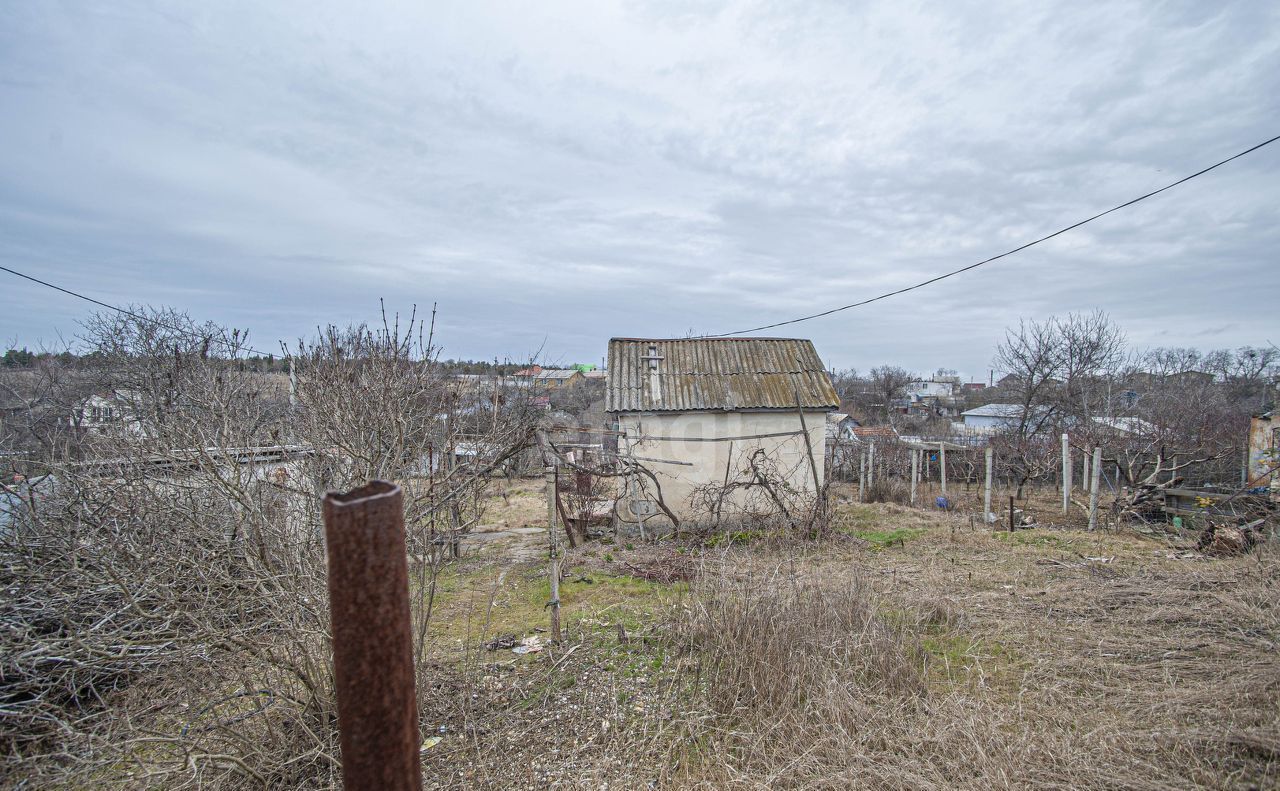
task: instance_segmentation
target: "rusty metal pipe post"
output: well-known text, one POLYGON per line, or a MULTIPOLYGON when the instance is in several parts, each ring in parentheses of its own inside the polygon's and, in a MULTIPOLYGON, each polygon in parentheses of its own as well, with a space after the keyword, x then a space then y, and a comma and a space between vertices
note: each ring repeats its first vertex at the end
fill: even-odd
POLYGON ((374 481, 344 494, 330 491, 324 498, 323 505, 328 561, 328 574, 343 783, 345 791, 420 791, 421 779, 402 490, 397 485, 383 481, 374 481))

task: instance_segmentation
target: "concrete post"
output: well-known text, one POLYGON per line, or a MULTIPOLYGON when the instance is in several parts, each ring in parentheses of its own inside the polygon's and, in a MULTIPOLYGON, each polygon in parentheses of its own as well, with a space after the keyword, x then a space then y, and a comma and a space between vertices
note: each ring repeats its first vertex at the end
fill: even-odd
POLYGON ((1090 491, 1090 483, 1091 479, 1090 472, 1090 457, 1091 451, 1087 449, 1082 451, 1082 464, 1081 487, 1086 494, 1090 491))
POLYGON ((1068 512, 1072 487, 1072 472, 1071 468, 1072 460, 1069 444, 1069 434, 1063 433, 1061 438, 1062 446, 1062 511, 1065 516, 1068 512))
POLYGON ((550 599, 547 606, 551 609, 551 635, 554 642, 560 642, 561 636, 559 591, 560 563, 558 544, 558 533, 556 521, 556 482, 555 467, 551 465, 545 466, 547 494, 549 550, 549 577, 550 599))
POLYGON ((939 445, 940 474, 941 490, 943 496, 947 496, 947 479, 946 450, 945 443, 940 442, 939 445))
POLYGON ((1099 497, 1100 472, 1102 451, 1101 447, 1094 447, 1092 463, 1090 470, 1091 475, 1090 482, 1089 515, 1088 529, 1092 532, 1096 528, 1099 497))
POLYGON ((911 454, 911 471, 910 494, 910 503, 913 507, 917 505, 917 491, 919 479, 919 455, 920 451, 916 449, 912 449, 911 454))
POLYGON ((993 448, 987 447, 985 453, 985 482, 984 505, 984 523, 988 520, 991 513, 992 503, 993 461, 993 448))
POLYGON ((860 451, 859 458, 859 502, 865 502, 866 484, 866 474, 867 462, 866 451, 860 451))

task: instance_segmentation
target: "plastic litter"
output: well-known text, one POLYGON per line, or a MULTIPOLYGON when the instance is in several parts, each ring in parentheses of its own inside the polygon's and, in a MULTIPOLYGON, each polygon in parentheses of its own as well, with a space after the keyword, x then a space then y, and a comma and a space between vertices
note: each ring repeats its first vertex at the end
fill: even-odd
POLYGON ((513 653, 520 655, 541 652, 544 646, 540 637, 534 635, 522 639, 519 645, 511 649, 513 653))

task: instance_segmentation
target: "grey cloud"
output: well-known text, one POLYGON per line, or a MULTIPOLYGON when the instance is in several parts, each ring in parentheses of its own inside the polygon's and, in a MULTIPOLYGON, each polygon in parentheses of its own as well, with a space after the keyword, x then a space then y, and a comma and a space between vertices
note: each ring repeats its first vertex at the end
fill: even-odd
MULTIPOLYGON (((453 356, 517 356, 543 345, 556 358, 596 360, 610 335, 736 330, 852 302, 984 258, 1189 172, 1280 129, 1280 10, 1267 4, 952 4, 928 9, 904 4, 608 3, 466 6, 208 3, 183 10, 128 2, 72 10, 24 5, 0 24, 0 257, 112 301, 170 303, 220 321, 251 327, 262 345, 308 333, 319 323, 371 319, 381 296, 400 309, 440 302, 444 342, 453 356)), ((946 364, 981 377, 1002 329, 1020 317, 1103 307, 1139 343, 1257 343, 1277 334, 1279 147, 1242 160, 1176 191, 984 269, 888 301, 784 330, 812 338, 832 365, 902 364, 922 371, 946 364)), ((43 289, 0 280, 0 340, 50 338, 89 309, 43 289)))

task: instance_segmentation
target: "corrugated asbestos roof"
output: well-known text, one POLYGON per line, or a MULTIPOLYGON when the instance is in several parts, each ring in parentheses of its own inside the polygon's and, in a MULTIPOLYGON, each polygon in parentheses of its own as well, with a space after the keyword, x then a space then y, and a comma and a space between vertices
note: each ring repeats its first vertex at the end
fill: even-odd
POLYGON ((708 339, 654 339, 616 338, 609 341, 606 412, 629 412, 752 409, 797 409, 797 394, 802 407, 810 409, 831 409, 839 406, 837 395, 811 341, 802 339, 758 338, 708 339), (649 356, 658 358, 656 368, 650 369, 649 356))
POLYGON ((568 379, 580 373, 577 369, 544 369, 534 375, 533 378, 541 380, 557 380, 568 379))

